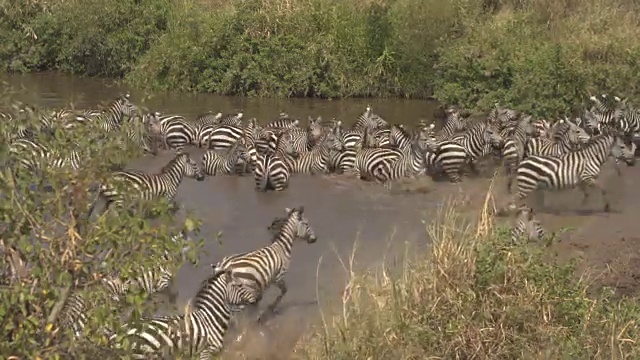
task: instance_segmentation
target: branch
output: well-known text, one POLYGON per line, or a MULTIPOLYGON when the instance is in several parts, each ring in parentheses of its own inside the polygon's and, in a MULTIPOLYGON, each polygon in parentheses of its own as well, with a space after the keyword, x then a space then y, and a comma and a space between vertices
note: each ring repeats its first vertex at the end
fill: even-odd
POLYGON ((59 300, 55 303, 47 319, 47 324, 55 324, 69 296, 70 296, 72 285, 70 282, 62 291, 59 300))

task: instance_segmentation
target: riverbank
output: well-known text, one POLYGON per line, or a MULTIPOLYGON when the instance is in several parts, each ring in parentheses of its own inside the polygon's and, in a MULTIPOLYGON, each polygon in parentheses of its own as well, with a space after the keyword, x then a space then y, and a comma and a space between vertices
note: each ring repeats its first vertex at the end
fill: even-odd
POLYGON ((610 289, 594 289, 591 276, 576 277, 576 262, 556 263, 543 245, 510 245, 508 233, 482 210, 476 224, 460 214, 461 204, 447 205, 429 228, 433 245, 427 250, 411 248, 406 252, 416 254, 402 264, 402 270, 395 274, 382 266, 377 271, 353 274, 342 295, 343 305, 337 316, 323 315, 322 323, 299 341, 292 359, 416 359, 439 358, 512 359, 542 358, 549 359, 573 358, 588 359, 635 358, 640 355, 636 342, 640 331, 638 298, 617 298, 610 289))
POLYGON ((640 6, 630 0, 596 0, 574 1, 530 0, 445 1, 441 0, 295 0, 284 2, 267 0, 227 1, 129 0, 125 1, 72 0, 63 2, 38 1, 3 7, 4 16, 0 23, 0 32, 7 41, 0 45, 0 68, 9 71, 27 71, 56 70, 76 74, 122 78, 131 86, 162 90, 209 92, 228 95, 341 98, 366 96, 424 98, 432 96, 441 101, 484 111, 498 101, 543 117, 562 113, 582 102, 588 92, 610 92, 633 97, 638 93, 640 64, 640 6))

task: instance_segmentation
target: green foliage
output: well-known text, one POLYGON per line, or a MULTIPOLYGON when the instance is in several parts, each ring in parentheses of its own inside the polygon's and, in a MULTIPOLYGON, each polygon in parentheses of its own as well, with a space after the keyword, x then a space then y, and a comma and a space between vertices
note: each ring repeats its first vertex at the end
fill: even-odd
MULTIPOLYGON (((40 124, 39 115, 46 109, 36 109, 35 113, 27 113, 13 120, 0 123, 0 243, 0 279, 7 280, 5 274, 11 261, 12 251, 16 251, 28 265, 22 268, 19 281, 0 285, 0 300, 2 304, 0 320, 0 354, 25 358, 93 358, 113 353, 106 352, 105 328, 114 329, 129 317, 152 311, 144 295, 132 293, 120 303, 113 303, 99 279, 112 273, 126 279, 143 269, 155 269, 162 254, 181 254, 186 244, 171 241, 171 235, 183 228, 191 232, 198 231, 200 221, 189 216, 181 223, 175 223, 165 201, 139 204, 159 215, 151 220, 142 216, 142 212, 112 211, 87 220, 87 210, 96 198, 95 188, 111 173, 112 162, 122 164, 141 155, 139 148, 121 146, 126 137, 126 131, 113 133, 105 138, 90 125, 53 133, 37 132, 37 140, 56 153, 65 154, 71 149, 79 150, 84 166, 79 170, 41 167, 36 171, 25 171, 18 167, 8 152, 9 137, 15 132, 15 125, 40 124), (60 305, 64 304, 69 295, 80 295, 86 300, 88 320, 83 338, 79 340, 73 338, 68 327, 60 327, 60 305)), ((190 243, 187 256, 170 256, 174 263, 166 265, 175 270, 186 260, 192 260, 200 244, 190 243)), ((9 98, 2 96, 7 102, 0 105, 2 109, 18 108, 9 98)))
POLYGON ((431 226, 432 244, 426 253, 408 257, 401 272, 390 276, 387 269, 355 276, 345 288, 341 313, 333 318, 324 317, 324 327, 314 331, 298 344, 296 354, 299 359, 440 358, 514 359, 532 358, 581 359, 637 358, 640 353, 634 342, 640 335, 640 305, 636 299, 615 298, 610 288, 595 292, 575 276, 575 263, 558 264, 550 260, 541 244, 511 245, 508 229, 499 229, 485 237, 477 237, 477 227, 467 227, 454 210, 450 210, 446 219, 439 219, 431 226))
POLYGON ((637 74, 640 69, 639 22, 640 7, 632 0, 586 1, 441 0, 293 0, 284 2, 269 0, 195 1, 161 0, 75 0, 60 2, 3 0, 0 17, 0 67, 9 71, 59 70, 79 74, 124 78, 132 85, 160 90, 197 91, 233 95, 334 98, 356 96, 434 97, 443 102, 461 104, 473 110, 486 110, 496 102, 546 117, 570 113, 590 93, 614 92, 624 96, 635 96, 640 86, 637 74))

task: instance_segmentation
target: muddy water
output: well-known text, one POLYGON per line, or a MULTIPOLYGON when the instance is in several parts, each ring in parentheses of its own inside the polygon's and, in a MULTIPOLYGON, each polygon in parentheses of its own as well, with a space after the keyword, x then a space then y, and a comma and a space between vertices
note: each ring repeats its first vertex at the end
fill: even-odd
MULTIPOLYGON (((356 261, 359 266, 374 264, 386 254, 392 254, 406 242, 427 243, 425 228, 421 221, 425 211, 429 211, 439 204, 433 195, 407 195, 391 196, 381 188, 354 181, 320 176, 298 176, 293 178, 289 189, 281 193, 255 193, 253 177, 227 177, 209 178, 202 183, 186 179, 179 191, 178 199, 184 207, 194 211, 205 223, 201 234, 206 241, 205 252, 200 257, 201 265, 197 268, 187 265, 180 270, 176 283, 180 304, 194 295, 199 283, 210 271, 209 265, 227 254, 251 250, 268 243, 267 227, 275 216, 283 214, 285 207, 305 205, 307 215, 319 238, 314 245, 296 244, 293 260, 287 279, 289 292, 283 304, 285 308, 316 311, 315 301, 317 288, 322 293, 332 294, 342 288, 344 277, 340 257, 346 261, 358 240, 356 261), (222 233, 222 245, 214 238, 218 231, 222 233)), ((270 120, 282 111, 304 118, 309 115, 353 121, 364 109, 367 104, 372 104, 375 112, 393 122, 409 123, 421 118, 431 118, 436 110, 436 104, 422 101, 365 99, 330 101, 302 99, 284 100, 223 97, 205 94, 164 93, 151 96, 142 92, 107 81, 50 74, 0 76, 0 81, 7 81, 15 90, 15 97, 22 101, 44 106, 61 106, 72 103, 79 108, 90 107, 110 100, 122 92, 129 91, 134 102, 157 111, 192 116, 208 111, 229 112, 243 110, 248 117, 255 117, 262 121, 270 120)), ((169 153, 154 157, 146 157, 133 162, 131 168, 155 172, 172 158, 169 153)), ((199 156, 203 153, 193 149, 193 155, 199 156)))

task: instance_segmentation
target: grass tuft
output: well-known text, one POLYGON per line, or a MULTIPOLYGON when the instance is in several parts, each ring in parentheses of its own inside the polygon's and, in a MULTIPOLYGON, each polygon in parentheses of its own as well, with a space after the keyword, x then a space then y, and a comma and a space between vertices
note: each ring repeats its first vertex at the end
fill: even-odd
POLYGON ((534 358, 555 359, 565 358, 598 359, 638 358, 640 349, 635 343, 640 335, 640 305, 632 299, 614 299, 610 290, 591 291, 589 278, 575 278, 575 263, 561 265, 548 260, 540 247, 509 244, 507 230, 496 225, 490 214, 490 202, 488 197, 477 218, 461 215, 459 202, 451 200, 444 205, 428 229, 432 241, 428 250, 406 257, 399 272, 393 272, 387 266, 365 273, 350 272, 350 278, 343 294, 341 311, 333 316, 324 316, 323 325, 314 328, 298 342, 294 357, 304 359, 433 359, 447 358, 500 359, 534 358))

